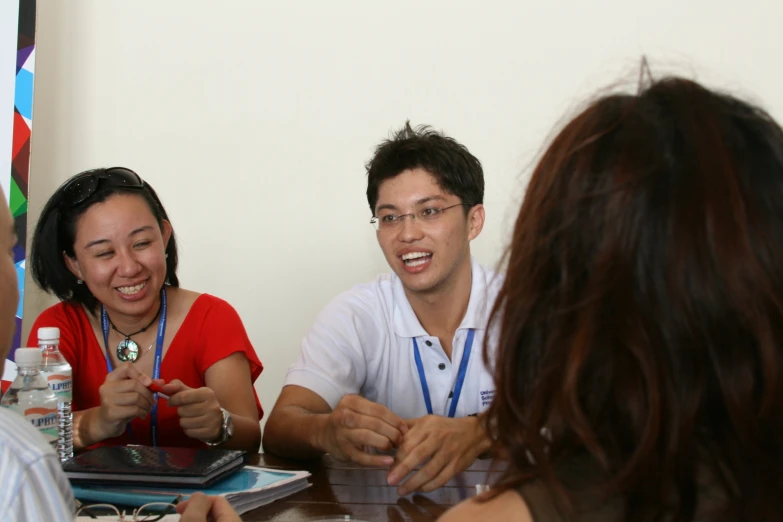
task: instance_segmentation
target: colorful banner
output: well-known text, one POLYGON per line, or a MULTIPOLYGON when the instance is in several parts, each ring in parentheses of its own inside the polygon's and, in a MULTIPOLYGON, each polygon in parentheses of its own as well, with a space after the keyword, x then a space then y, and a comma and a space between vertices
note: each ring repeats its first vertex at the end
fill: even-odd
MULTIPOLYGON (((27 203, 30 157, 30 142, 32 122, 33 88, 35 53, 34 41, 36 6, 36 0, 0 0, 0 183, 15 221, 18 243, 14 251, 14 260, 17 270, 20 300, 16 315, 16 332, 13 344, 14 349, 21 345, 21 341, 27 232, 27 203)), ((15 375, 15 365, 7 363, 3 381, 9 373, 15 375)), ((8 358, 13 359, 13 353, 8 358)))

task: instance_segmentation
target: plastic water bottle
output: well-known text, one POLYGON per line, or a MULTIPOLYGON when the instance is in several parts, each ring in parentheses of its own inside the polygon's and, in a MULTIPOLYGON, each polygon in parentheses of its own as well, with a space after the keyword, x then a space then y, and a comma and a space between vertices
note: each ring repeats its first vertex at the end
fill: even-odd
POLYGON ((42 356, 41 373, 47 381, 50 388, 56 395, 58 402, 58 439, 57 450, 60 460, 64 462, 73 457, 73 426, 72 403, 72 368, 59 350, 60 329, 55 327, 44 327, 38 329, 38 341, 42 356))
POLYGON ((15 358, 18 374, 0 401, 0 406, 8 408, 20 414, 36 428, 56 450, 58 440, 58 424, 57 399, 40 372, 40 368, 42 361, 42 355, 39 348, 18 348, 15 353, 15 358))

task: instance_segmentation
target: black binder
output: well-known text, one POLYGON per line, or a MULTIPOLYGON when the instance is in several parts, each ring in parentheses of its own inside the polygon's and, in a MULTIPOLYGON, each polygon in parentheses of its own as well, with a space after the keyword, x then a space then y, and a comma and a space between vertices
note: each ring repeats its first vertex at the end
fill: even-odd
POLYGON ((74 484, 117 484, 158 486, 170 484, 187 485, 195 488, 208 486, 216 481, 241 469, 246 463, 244 451, 222 449, 131 446, 100 447, 80 453, 64 463, 63 468, 68 479, 74 484))

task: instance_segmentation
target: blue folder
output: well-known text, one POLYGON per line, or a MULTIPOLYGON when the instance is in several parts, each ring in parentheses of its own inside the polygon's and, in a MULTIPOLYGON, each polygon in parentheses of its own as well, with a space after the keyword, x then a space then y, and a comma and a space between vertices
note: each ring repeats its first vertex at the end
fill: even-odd
POLYGON ((183 500, 195 492, 202 492, 208 495, 220 495, 241 492, 272 485, 277 482, 281 482, 297 474, 293 472, 279 471, 250 467, 246 467, 206 488, 181 488, 176 486, 156 487, 93 485, 95 486, 73 485, 74 496, 85 504, 94 503, 106 503, 123 506, 138 507, 148 503, 157 502, 172 502, 178 495, 183 495, 183 500))

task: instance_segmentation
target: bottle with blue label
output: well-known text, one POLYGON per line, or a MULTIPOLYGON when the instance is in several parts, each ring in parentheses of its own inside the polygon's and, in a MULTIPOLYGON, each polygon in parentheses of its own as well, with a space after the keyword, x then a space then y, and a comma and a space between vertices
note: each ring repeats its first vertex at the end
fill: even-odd
POLYGON ((58 441, 57 450, 59 459, 64 462, 73 457, 73 426, 72 403, 72 369, 68 362, 59 350, 60 329, 55 327, 43 327, 38 329, 38 341, 42 356, 41 373, 58 399, 58 441))
POLYGON ((42 356, 40 348, 18 348, 15 353, 15 362, 17 366, 17 376, 12 383, 0 401, 0 406, 8 408, 20 414, 37 429, 52 446, 56 451, 58 440, 58 403, 57 398, 40 372, 42 361, 42 356))

